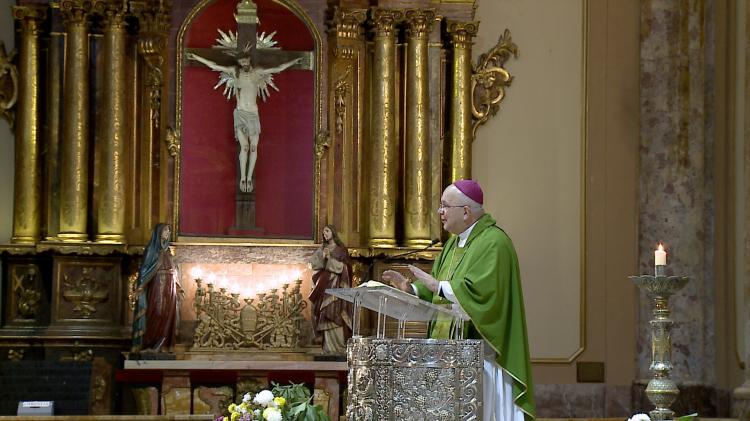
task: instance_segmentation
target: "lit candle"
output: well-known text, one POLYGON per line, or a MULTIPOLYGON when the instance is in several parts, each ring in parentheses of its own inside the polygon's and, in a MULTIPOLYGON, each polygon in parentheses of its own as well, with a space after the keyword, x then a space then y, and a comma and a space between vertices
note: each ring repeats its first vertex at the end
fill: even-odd
POLYGON ((662 244, 660 243, 657 250, 655 250, 655 265, 658 266, 665 266, 666 264, 666 252, 664 249, 662 244))

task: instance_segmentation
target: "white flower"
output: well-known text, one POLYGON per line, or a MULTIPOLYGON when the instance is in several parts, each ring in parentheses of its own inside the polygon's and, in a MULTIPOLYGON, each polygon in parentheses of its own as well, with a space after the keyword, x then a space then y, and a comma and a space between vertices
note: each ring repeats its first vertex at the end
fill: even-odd
POLYGON ((649 416, 648 415, 643 413, 633 415, 630 419, 629 417, 628 421, 651 421, 649 416))
POLYGON ((263 412, 264 418, 268 421, 282 421, 282 417, 281 412, 274 408, 268 408, 263 412))
POLYGON ((243 397, 242 402, 244 402, 246 403, 251 401, 252 397, 250 393, 246 393, 243 397))
POLYGON ((255 409, 253 412, 254 417, 258 417, 262 414, 261 413, 260 409, 255 409))
POLYGON ((254 402, 255 403, 263 406, 267 406, 270 402, 272 402, 274 397, 272 393, 268 390, 263 390, 256 395, 253 400, 254 402))

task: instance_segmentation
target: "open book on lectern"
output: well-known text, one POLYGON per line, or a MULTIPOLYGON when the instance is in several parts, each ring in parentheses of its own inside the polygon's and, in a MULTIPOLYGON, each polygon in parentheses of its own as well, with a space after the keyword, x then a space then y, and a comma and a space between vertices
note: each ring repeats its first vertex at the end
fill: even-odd
POLYGON ((376 281, 369 281, 355 288, 335 288, 327 289, 326 293, 346 301, 351 302, 355 305, 355 311, 360 306, 400 321, 431 321, 440 313, 459 320, 469 321, 468 314, 457 308, 445 307, 422 300, 418 297, 395 288, 376 281))

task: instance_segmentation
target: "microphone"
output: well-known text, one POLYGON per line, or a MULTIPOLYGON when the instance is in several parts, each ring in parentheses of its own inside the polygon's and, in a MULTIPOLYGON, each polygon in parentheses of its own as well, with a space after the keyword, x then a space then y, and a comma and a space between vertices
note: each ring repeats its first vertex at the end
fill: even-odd
POLYGON ((391 256, 388 256, 383 259, 384 261, 400 258, 421 252, 422 252, 440 242, 440 239, 432 239, 430 243, 426 246, 422 248, 408 251, 408 252, 403 253, 391 256))

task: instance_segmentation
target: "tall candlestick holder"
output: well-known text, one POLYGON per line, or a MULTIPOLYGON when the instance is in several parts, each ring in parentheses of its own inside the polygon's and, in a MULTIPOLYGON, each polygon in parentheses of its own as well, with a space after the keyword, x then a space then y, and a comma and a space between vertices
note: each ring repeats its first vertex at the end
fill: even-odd
POLYGON ((671 357, 671 329, 673 322, 670 318, 669 298, 687 284, 690 278, 682 276, 665 276, 665 266, 659 265, 656 269, 655 276, 649 275, 633 276, 629 277, 636 285, 647 293, 654 303, 653 314, 654 318, 650 321, 651 329, 652 361, 650 368, 654 376, 649 382, 646 389, 646 395, 656 408, 649 412, 651 420, 658 421, 674 419, 674 412, 670 408, 679 395, 679 390, 676 385, 668 376, 672 368, 671 357))

